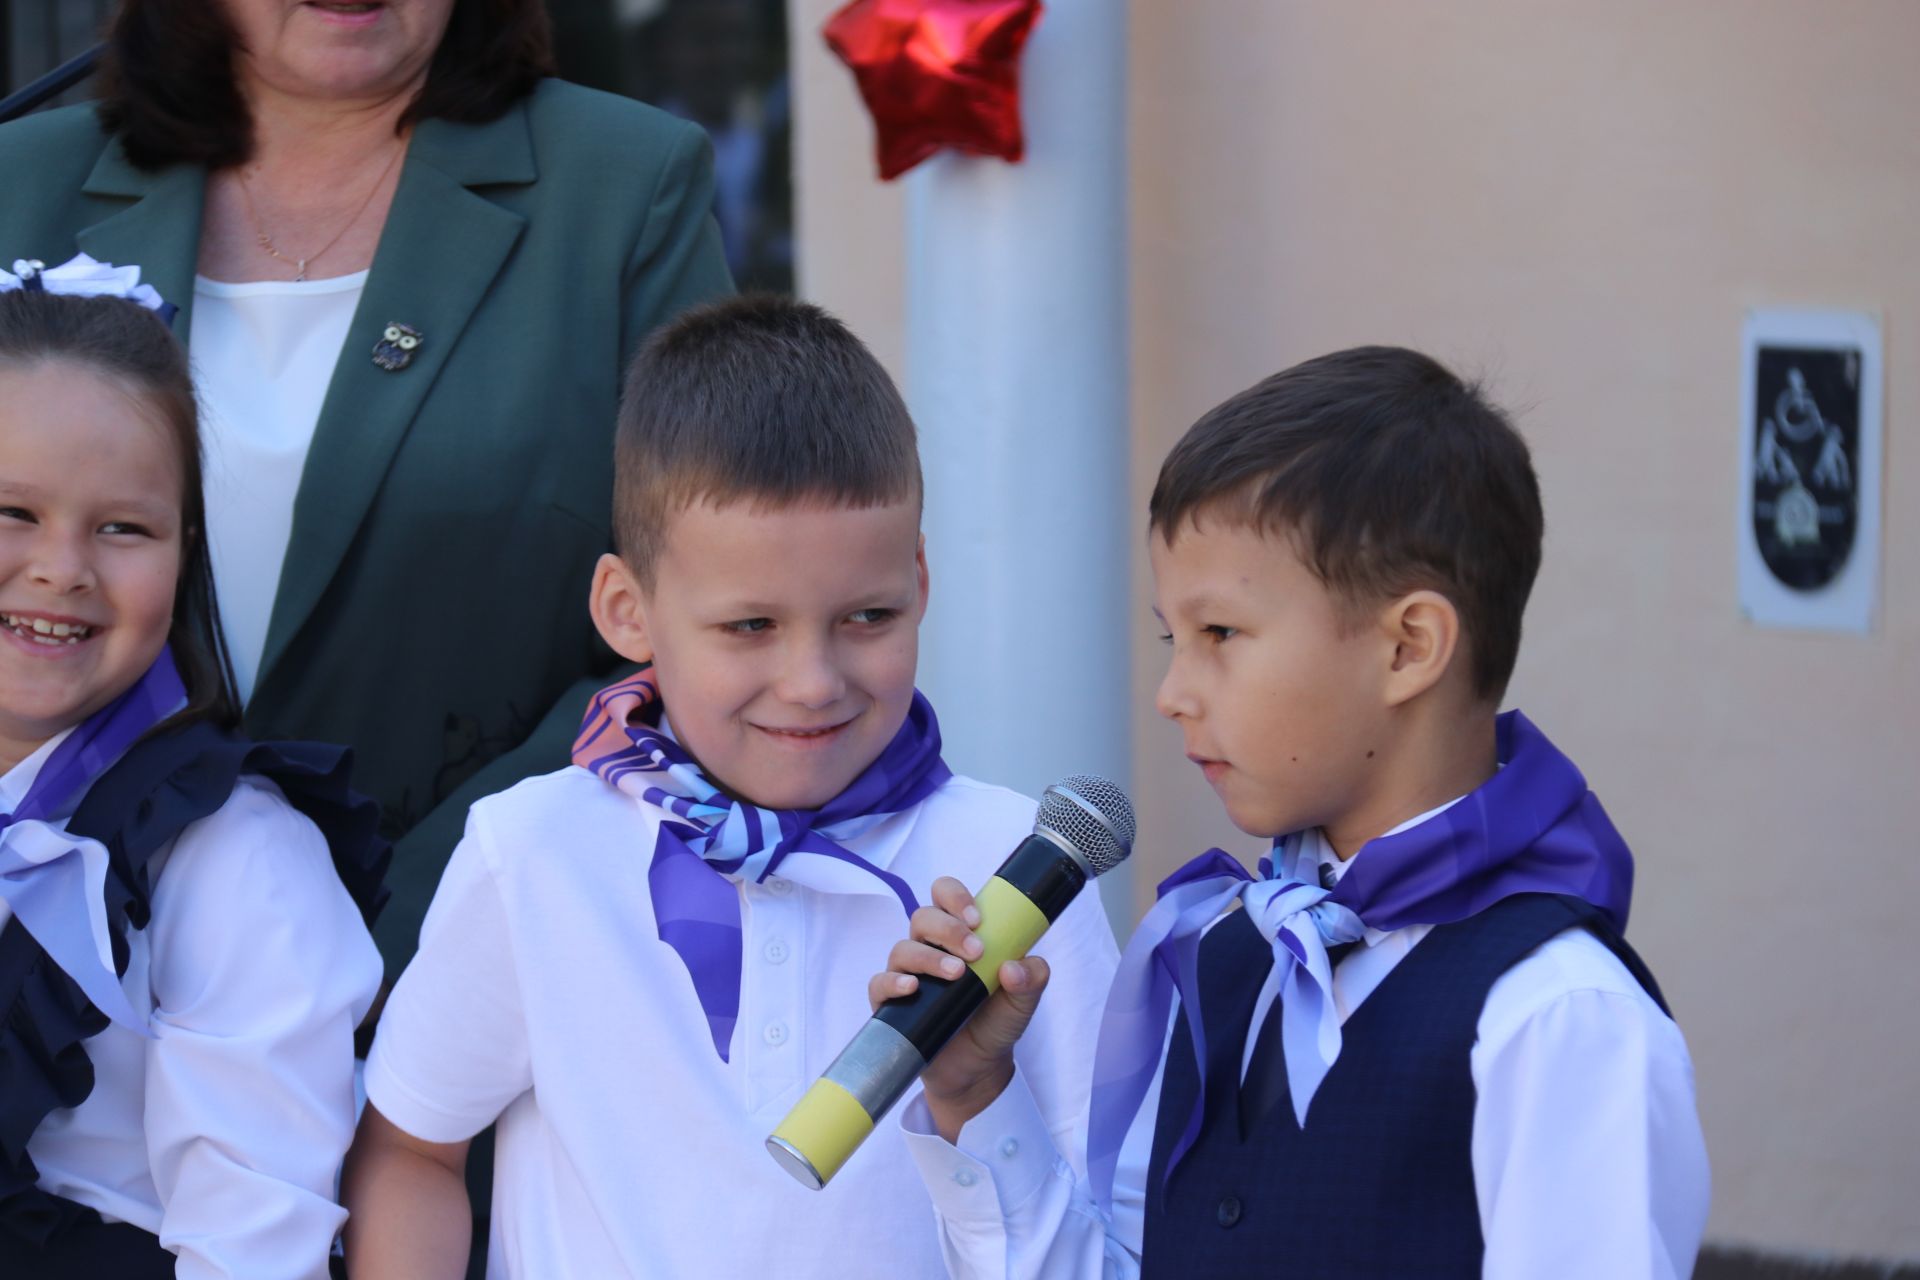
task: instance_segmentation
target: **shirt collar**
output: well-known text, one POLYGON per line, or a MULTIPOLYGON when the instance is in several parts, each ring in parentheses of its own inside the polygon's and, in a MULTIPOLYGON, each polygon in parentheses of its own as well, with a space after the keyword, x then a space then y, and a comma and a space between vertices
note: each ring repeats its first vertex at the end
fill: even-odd
POLYGON ((0 777, 0 814, 11 814, 24 799, 50 756, 78 726, 70 726, 48 740, 0 777))
MULTIPOLYGON (((875 867, 887 869, 904 846, 924 806, 923 802, 902 811, 869 815, 839 824, 835 827, 837 843, 875 867)), ((661 733, 679 745, 685 747, 672 728, 669 717, 663 710, 658 723, 661 733)), ((22 794, 31 781, 30 776, 22 786, 22 794)), ((876 881, 876 888, 886 888, 876 881)))
MULTIPOLYGON (((1341 860, 1320 828, 1315 827, 1290 838, 1283 853, 1286 872, 1290 878, 1329 889, 1336 885, 1355 861, 1364 854, 1364 847, 1350 859, 1341 860)), ((1418 815, 1383 833, 1383 837, 1398 834, 1421 824, 1451 808, 1465 798, 1464 794, 1418 815)), ((1370 947, 1389 936, 1389 932, 1367 927, 1364 941, 1370 947)))

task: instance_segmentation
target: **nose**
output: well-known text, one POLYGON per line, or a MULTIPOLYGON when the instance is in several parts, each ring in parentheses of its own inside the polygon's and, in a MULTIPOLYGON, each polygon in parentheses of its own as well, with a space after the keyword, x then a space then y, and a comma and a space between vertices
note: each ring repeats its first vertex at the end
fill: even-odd
POLYGON ((1193 717, 1197 711, 1197 705, 1190 688, 1182 674, 1180 662, 1176 654, 1170 661, 1166 672, 1156 691, 1155 700, 1155 709, 1164 719, 1179 720, 1193 717))
POLYGON ((844 695, 847 685, 833 644, 801 641, 789 646, 777 691, 782 700, 793 705, 814 709, 830 706, 844 695))
POLYGON ((42 535, 36 539, 27 568, 28 579, 35 585, 59 595, 68 595, 90 589, 96 581, 86 538, 71 536, 43 527, 42 535))

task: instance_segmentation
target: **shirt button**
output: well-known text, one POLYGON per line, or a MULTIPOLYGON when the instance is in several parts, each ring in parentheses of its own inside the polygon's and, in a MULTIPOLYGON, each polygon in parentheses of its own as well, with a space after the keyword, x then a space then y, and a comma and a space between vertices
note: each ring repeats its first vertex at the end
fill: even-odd
POLYGON ((763 952, 765 959, 772 964, 781 964, 788 958, 789 949, 784 940, 775 938, 767 943, 763 952))
POLYGON ((1239 1221, 1242 1213, 1241 1202, 1235 1197, 1230 1195, 1223 1198, 1220 1202, 1217 1209, 1217 1220, 1222 1228, 1231 1228, 1239 1221))
POLYGON ((1016 1138, 1008 1137, 1002 1141, 999 1148, 1000 1154, 1005 1158, 1011 1159, 1017 1155, 1020 1146, 1016 1138))
POLYGON ((792 881, 779 877, 772 877, 765 881, 765 887, 772 893, 778 896, 787 896, 792 892, 793 886, 792 881))
POLYGON ((961 1167, 953 1174, 953 1180, 962 1187, 972 1187, 977 1182, 977 1175, 971 1167, 961 1167))
POLYGON ((788 1038, 788 1030, 783 1022, 775 1021, 767 1025, 764 1030, 763 1036, 767 1044, 777 1047, 785 1043, 788 1038))

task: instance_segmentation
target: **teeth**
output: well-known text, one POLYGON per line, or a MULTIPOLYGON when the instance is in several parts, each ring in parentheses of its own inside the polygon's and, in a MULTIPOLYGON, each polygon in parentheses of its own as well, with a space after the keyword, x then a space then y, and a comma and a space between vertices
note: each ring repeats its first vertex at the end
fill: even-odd
POLYGON ((83 624, 71 624, 9 614, 0 614, 0 622, 22 636, 38 643, 50 645, 59 644, 72 645, 91 636, 96 628, 83 624))

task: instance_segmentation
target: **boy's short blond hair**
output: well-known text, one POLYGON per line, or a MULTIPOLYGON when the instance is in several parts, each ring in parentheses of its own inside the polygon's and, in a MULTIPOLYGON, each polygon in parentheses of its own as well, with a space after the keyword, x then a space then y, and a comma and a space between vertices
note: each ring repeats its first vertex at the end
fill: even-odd
POLYGON ((922 499, 922 483, 914 424, 894 384, 865 345, 838 320, 817 306, 773 295, 750 295, 693 309, 656 332, 639 350, 627 373, 616 433, 613 530, 616 548, 642 587, 650 589, 669 520, 675 513, 703 500, 720 506, 742 501, 770 508, 809 502, 859 509, 922 499))

